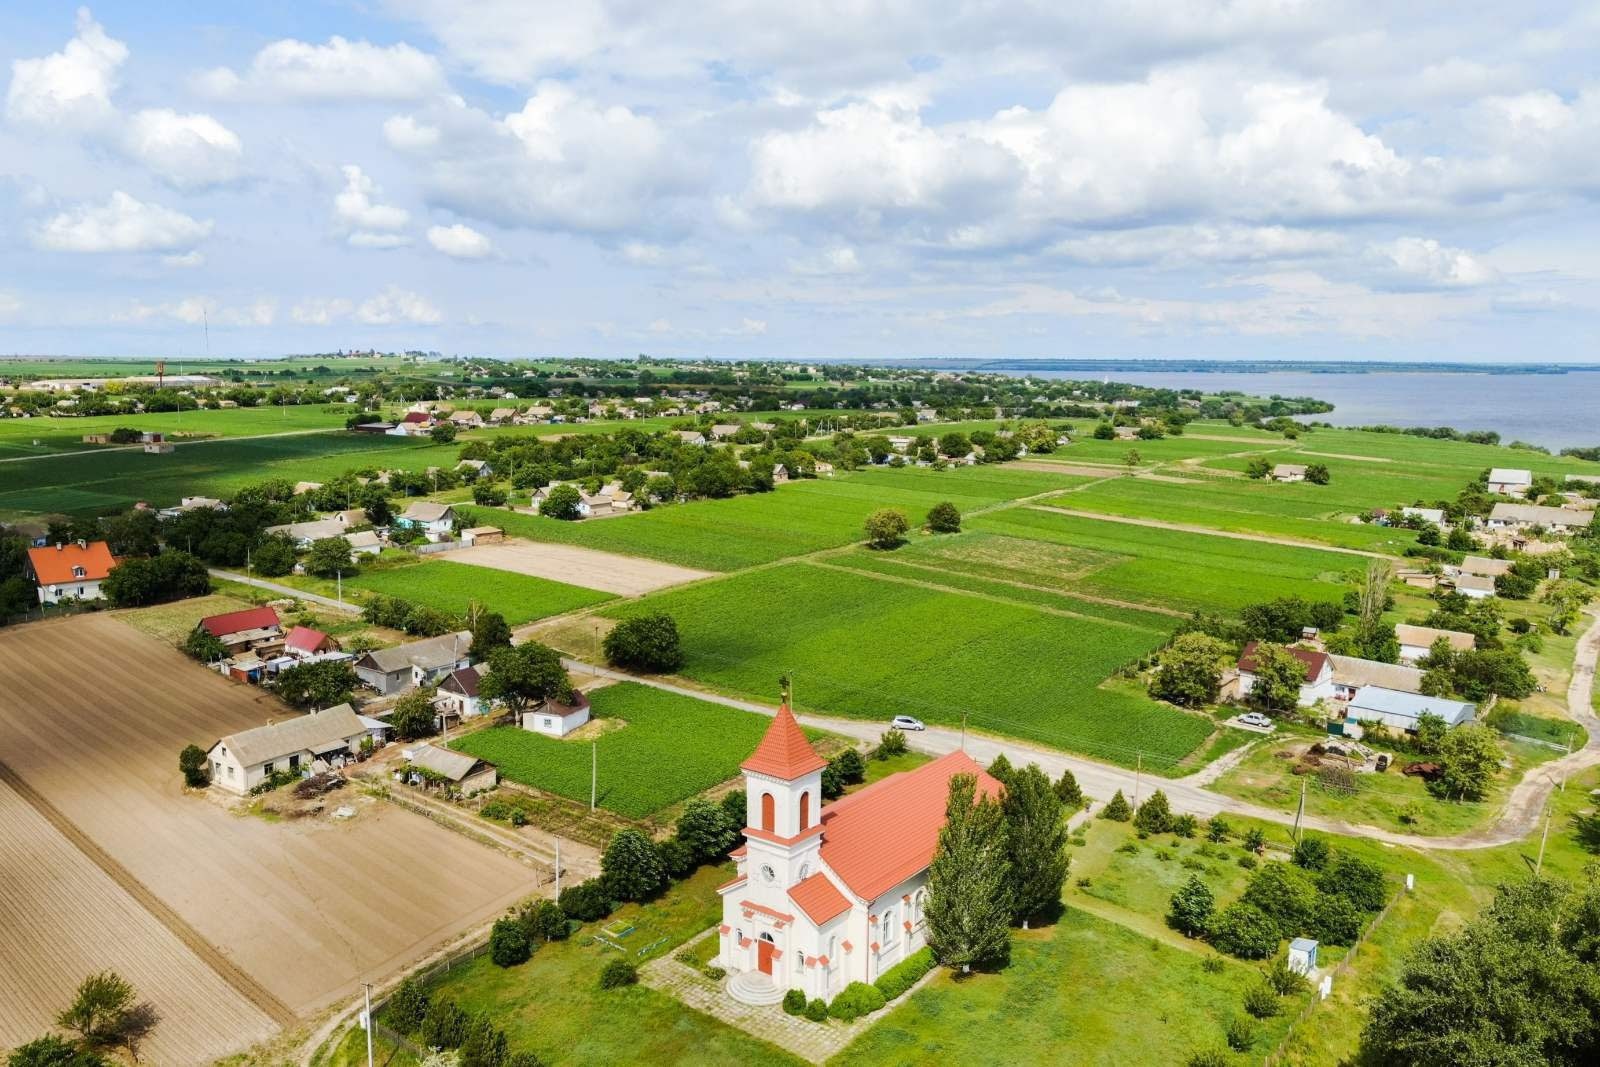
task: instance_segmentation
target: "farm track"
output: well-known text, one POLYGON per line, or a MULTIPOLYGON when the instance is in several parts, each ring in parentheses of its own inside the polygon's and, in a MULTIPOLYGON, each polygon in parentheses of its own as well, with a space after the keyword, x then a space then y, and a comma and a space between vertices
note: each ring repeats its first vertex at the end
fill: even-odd
POLYGON ((1125 516, 1089 511, 1034 504, 1028 506, 1032 509, 1075 517, 1220 538, 1278 545, 1284 547, 1310 549, 1374 559, 1397 561, 1397 556, 1287 537, 1232 531, 1223 531, 1204 526, 1153 519, 1125 516))
POLYGON ((59 810, 4 763, 0 761, 0 782, 9 787, 81 853, 242 996, 281 1026, 289 1026, 297 1020, 297 1014, 216 949, 180 916, 157 897, 122 865, 102 849, 59 810))

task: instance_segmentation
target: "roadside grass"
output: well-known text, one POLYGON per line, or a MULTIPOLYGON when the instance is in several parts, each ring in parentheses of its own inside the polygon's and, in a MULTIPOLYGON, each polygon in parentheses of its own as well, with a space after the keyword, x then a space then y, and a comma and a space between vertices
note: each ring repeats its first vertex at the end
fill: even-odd
MULTIPOLYGON (((596 732, 593 743, 598 771, 598 805, 623 816, 640 819, 737 776, 739 764, 755 749, 771 720, 764 716, 630 682, 592 690, 589 695, 596 720, 621 722, 618 728, 596 732)), ((461 736, 451 746, 494 763, 504 778, 585 803, 590 797, 591 745, 585 737, 553 738, 515 727, 493 727, 461 736)), ((814 738, 823 736, 820 731, 808 731, 814 738)))
POLYGON ((676 618, 686 655, 685 676, 724 691, 770 700, 782 675, 791 676, 799 705, 822 712, 883 722, 901 712, 944 725, 960 725, 965 714, 974 728, 1025 738, 1131 765, 1138 754, 1174 763, 1205 741, 1212 731, 1211 721, 1102 684, 1119 667, 1150 652, 1166 638, 1160 631, 1045 613, 1027 604, 987 600, 956 591, 881 581, 867 575, 796 562, 653 594, 645 600, 611 605, 599 613, 614 619, 660 610, 676 618))
POLYGON ((866 770, 863 782, 846 788, 846 793, 854 792, 892 775, 915 769, 930 761, 932 757, 919 752, 908 750, 902 754, 879 760, 868 755, 864 757, 866 770))
POLYGON ((502 510, 475 509, 477 517, 528 539, 573 544, 715 571, 729 571, 863 540, 863 522, 872 511, 887 507, 901 508, 917 526, 935 503, 948 500, 965 512, 1022 497, 1048 493, 1090 480, 1071 475, 983 466, 939 471, 918 468, 861 470, 827 478, 790 481, 770 493, 670 505, 614 518, 569 522, 502 510))
MULTIPOLYGON (((604 964, 620 957, 617 952, 591 943, 592 927, 585 927, 566 941, 541 945, 526 964, 499 969, 485 956, 451 972, 433 986, 433 995, 451 999, 467 1010, 488 1015, 504 1030, 512 1051, 531 1051, 548 1064, 663 1064, 686 1063, 734 1066, 799 1063, 783 1051, 689 1008, 671 996, 639 984, 602 992, 597 985, 604 964)), ((732 864, 702 868, 683 882, 674 883, 657 901, 621 906, 612 916, 637 928, 625 942, 631 962, 636 950, 661 938, 667 939, 650 957, 669 955, 683 942, 721 920, 721 903, 714 888, 733 874, 732 864)))
POLYGON ((474 599, 490 611, 501 613, 511 626, 591 606, 613 599, 609 594, 533 576, 467 564, 429 560, 418 565, 366 572, 345 582, 345 587, 404 599, 460 615, 474 599))
POLYGON ((153 636, 170 645, 179 646, 194 630, 201 618, 212 615, 247 609, 253 605, 250 600, 219 591, 209 595, 146 607, 117 610, 116 616, 124 623, 142 632, 153 636))
POLYGON ((968 524, 974 530, 1045 542, 1100 554, 1106 562, 1082 576, 1078 588, 1090 594, 1187 612, 1198 611, 1233 613, 1252 603, 1291 595, 1338 602, 1365 565, 1365 559, 1325 551, 1138 526, 1023 507, 978 516, 968 524))

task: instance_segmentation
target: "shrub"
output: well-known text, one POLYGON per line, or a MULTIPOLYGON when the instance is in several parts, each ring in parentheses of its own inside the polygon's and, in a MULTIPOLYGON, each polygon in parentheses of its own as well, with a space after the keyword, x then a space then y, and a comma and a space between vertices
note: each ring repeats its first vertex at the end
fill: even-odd
POLYGON ((1149 833, 1165 833, 1171 825, 1172 815, 1169 802, 1163 791, 1158 789, 1140 805, 1133 818, 1134 827, 1149 833))
POLYGON ((1231 826, 1221 814, 1211 817, 1207 824, 1207 840, 1214 843, 1224 843, 1231 835, 1231 826))
POLYGON ((430 995, 414 977, 407 977, 390 998, 383 1014, 388 1023, 403 1034, 410 1035, 416 1033, 421 1026, 430 1006, 430 995))
POLYGON ((902 995, 933 968, 936 962, 931 949, 925 947, 883 973, 873 984, 882 993, 886 1001, 891 1001, 902 995))
POLYGON ((1252 855, 1246 854, 1239 857, 1238 864, 1241 868, 1248 870, 1254 870, 1258 865, 1258 860, 1252 855))
POLYGON ((202 788, 208 785, 210 780, 206 764, 206 753, 197 746, 192 744, 181 750, 178 761, 186 786, 193 788, 202 788))
POLYGON ((1207 955, 1202 959, 1201 964, 1202 969, 1207 973, 1214 974, 1220 973, 1224 970, 1226 965, 1221 957, 1213 955, 1207 955))
POLYGON ((882 760, 905 754, 908 750, 906 735, 898 729, 889 729, 881 736, 879 744, 874 753, 876 758, 882 760))
POLYGON ((666 882, 666 874, 659 847, 641 831, 629 828, 619 831, 613 836, 602 857, 601 864, 604 884, 609 893, 618 900, 635 901, 646 899, 660 890, 666 882))
POLYGON ((1308 983, 1304 976, 1290 968, 1286 956, 1279 956, 1264 973, 1266 982, 1278 996, 1287 996, 1304 991, 1308 983))
POLYGON ((192 658, 204 663, 212 663, 227 657, 227 650, 220 640, 202 628, 198 627, 185 639, 183 651, 192 658))
POLYGON ((1054 789, 1058 797, 1069 811, 1075 811, 1083 805, 1084 798, 1080 787, 1071 769, 1064 769, 1060 777, 1054 785, 1054 789))
POLYGON ((508 1043, 504 1032, 487 1017, 475 1014, 469 1021, 460 1046, 459 1067, 503 1067, 508 1054, 508 1043))
POLYGON ((852 982, 830 1002, 828 1010, 830 1016, 848 1022, 882 1008, 886 1002, 882 993, 876 987, 860 982, 852 982))
POLYGON ((568 916, 555 901, 541 900, 524 905, 518 914, 518 920, 531 940, 548 941, 564 940, 569 936, 570 930, 568 916))
POLYGON ((1254 1045, 1256 1038, 1256 1025, 1247 1017, 1240 1017, 1233 1018, 1226 1031, 1226 1038, 1229 1048, 1237 1052, 1246 1052, 1254 1045))
POLYGON ((702 970, 706 977, 714 981, 719 982, 726 977, 726 969, 717 966, 709 965, 702 970))
POLYGON ((697 864, 697 858, 689 845, 677 837, 672 837, 660 843, 658 849, 662 864, 667 875, 671 878, 682 878, 691 872, 697 864))
POLYGON ((820 998, 813 998, 806 1006, 804 1014, 807 1019, 814 1022, 825 1022, 828 1017, 828 1008, 826 1002, 820 998))
POLYGON ((1263 865, 1252 877, 1240 899, 1244 902, 1254 906, 1275 923, 1280 936, 1294 936, 1310 924, 1319 897, 1315 885, 1304 872, 1287 864, 1274 862, 1263 865))
POLYGON ((1310 924, 1318 939, 1329 944, 1345 946, 1353 944, 1359 935, 1362 924, 1363 914, 1347 897, 1325 894, 1318 897, 1310 924))
POLYGON ((1189 839, 1194 837, 1198 830, 1198 821, 1196 817, 1190 814, 1181 814, 1173 817, 1170 828, 1171 832, 1181 838, 1189 839))
POLYGON ((1187 1067, 1231 1067, 1232 1060, 1227 1049, 1216 1046, 1211 1046, 1194 1050, 1185 1061, 1187 1067))
POLYGON ((1172 895, 1167 918, 1168 924, 1189 937, 1198 937, 1210 927, 1215 907, 1214 897, 1208 886, 1197 876, 1192 877, 1172 895))
POLYGON ((793 1016, 800 1015, 805 1009, 807 1005, 807 998, 801 990, 791 988, 785 993, 782 1003, 782 1010, 787 1014, 793 1016))
POLYGON ((1264 980, 1246 991, 1243 998, 1243 1006, 1248 1013, 1258 1019, 1266 1019, 1277 1015, 1281 1010, 1277 995, 1270 984, 1264 980))
POLYGON ((1307 870, 1321 870, 1327 865, 1330 855, 1330 849, 1326 839, 1307 834, 1296 844, 1291 861, 1297 866, 1307 870))
POLYGON ((1265 833, 1259 828, 1251 828, 1245 834, 1241 846, 1249 851, 1258 853, 1265 849, 1265 833))
POLYGON ((603 918, 611 912, 611 897, 598 879, 591 879, 575 886, 569 886, 561 891, 558 902, 560 908, 567 916, 580 922, 589 922, 603 918))
POLYGON ((637 980, 637 969, 632 962, 622 959, 612 959, 602 968, 599 979, 599 986, 602 990, 613 989, 635 984, 637 980))
POLYGON ((489 942, 491 959, 495 965, 504 968, 518 965, 525 962, 530 958, 532 950, 528 934, 522 924, 512 918, 503 918, 496 921, 492 928, 489 942))
POLYGON ((604 637, 603 650, 608 662, 613 666, 655 673, 666 673, 680 669, 684 660, 678 630, 673 617, 663 612, 622 620, 604 637))
POLYGON ((1277 950, 1280 939, 1277 923, 1253 905, 1242 901, 1236 901, 1216 916, 1210 929, 1210 940, 1218 950, 1243 959, 1266 959, 1277 950))
POLYGON ((933 506, 928 513, 927 524, 929 530, 935 533, 956 533, 960 531, 962 519, 960 512, 954 504, 949 502, 942 502, 933 506))
POLYGON ((1132 816, 1132 810, 1122 791, 1118 790, 1110 802, 1106 804, 1099 814, 1099 818, 1126 823, 1132 816))
POLYGON ((465 1036, 470 1019, 464 1011, 452 1001, 440 999, 431 1002, 418 1032, 422 1044, 430 1048, 453 1049, 459 1047, 465 1036))
POLYGON ((1318 887, 1322 893, 1344 897, 1361 910, 1373 912, 1383 909, 1388 893, 1382 870, 1377 864, 1340 852, 1335 854, 1326 868, 1318 877, 1318 887))

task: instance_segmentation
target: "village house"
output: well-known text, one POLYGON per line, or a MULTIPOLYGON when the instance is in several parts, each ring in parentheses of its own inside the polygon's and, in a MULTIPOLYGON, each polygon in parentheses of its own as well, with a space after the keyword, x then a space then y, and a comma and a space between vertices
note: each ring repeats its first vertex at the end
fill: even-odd
POLYGON ((459 429, 467 429, 478 428, 483 425, 483 419, 475 410, 469 410, 456 411, 451 414, 448 421, 459 429))
POLYGON ((727 993, 745 1004, 773 1004, 789 989, 829 1000, 851 982, 869 983, 926 944, 927 874, 943 824, 951 777, 972 774, 982 795, 998 796, 1002 786, 964 752, 953 752, 917 769, 892 775, 825 807, 821 805, 821 773, 828 763, 814 751, 785 703, 751 756, 741 765, 746 785, 746 843, 733 851, 738 873, 717 890, 723 902, 716 963, 731 974, 727 993))
POLYGON ((472 481, 494 473, 492 468, 485 460, 465 459, 457 463, 456 470, 463 473, 463 477, 472 481))
POLYGON ((1454 585, 1456 592, 1471 599, 1483 599, 1496 595, 1495 578, 1486 575, 1470 574, 1463 574, 1457 575, 1454 585))
POLYGON ((688 430, 684 431, 675 431, 675 435, 681 443, 696 446, 703 446, 707 444, 707 439, 704 434, 697 431, 688 430))
POLYGON ((241 795, 264 783, 275 771, 312 772, 338 767, 361 750, 362 741, 373 734, 372 728, 346 703, 335 707, 222 737, 206 752, 213 785, 241 795))
POLYGON ((426 435, 431 429, 434 424, 434 419, 430 413, 422 411, 409 411, 390 430, 386 431, 387 435, 404 437, 426 435))
POLYGON ((299 551, 309 549, 315 541, 329 538, 344 537, 347 526, 334 517, 329 517, 307 521, 266 527, 265 532, 270 535, 282 535, 288 537, 299 551))
POLYGON ((1273 467, 1271 474, 1272 480, 1279 482, 1305 482, 1307 469, 1306 465, 1288 464, 1278 464, 1273 467))
POLYGON ((478 689, 480 681, 487 672, 487 666, 481 665, 461 667, 449 672, 439 684, 434 702, 439 729, 446 729, 452 720, 457 722, 486 714, 490 709, 490 702, 479 695, 478 689))
POLYGON ((377 532, 372 530, 365 530, 352 533, 346 533, 342 535, 350 547, 353 554, 375 556, 381 553, 384 544, 377 532))
POLYGON ((1446 525, 1445 512, 1441 509, 1436 508, 1414 507, 1407 507, 1401 509, 1402 517, 1413 518, 1441 527, 1446 525))
POLYGON ((1593 519, 1594 511, 1537 505, 1502 503, 1494 504, 1487 522, 1488 528, 1492 530, 1512 530, 1525 531, 1537 526, 1558 534, 1568 534, 1587 528, 1593 519))
POLYGON ((832 477, 835 472, 835 468, 831 463, 820 461, 815 464, 814 470, 817 477, 832 477))
POLYGON ((421 531, 429 541, 436 542, 449 535, 453 531, 455 517, 452 505, 423 500, 412 501, 395 521, 396 526, 421 531))
POLYGON ((357 658, 353 666, 361 682, 383 695, 390 695, 413 687, 432 683, 454 670, 471 665, 468 653, 472 638, 471 631, 462 631, 420 640, 389 648, 369 651, 357 658))
POLYGON ((1522 469, 1492 468, 1488 477, 1487 488, 1491 494, 1523 497, 1527 495, 1532 483, 1532 475, 1530 470, 1522 469))
POLYGON ((782 463, 778 463, 773 466, 772 473, 772 477, 775 484, 785 484, 789 479, 787 468, 782 463))
POLYGON ((1479 556, 1469 555, 1464 557, 1458 569, 1462 574, 1484 575, 1493 578, 1510 573, 1512 568, 1512 561, 1479 556))
POLYGON ((1433 643, 1443 636, 1454 651, 1471 651, 1475 646, 1475 639, 1472 634, 1407 624, 1396 624, 1395 633, 1400 646, 1399 658, 1402 664, 1413 665, 1428 655, 1433 643))
POLYGON ((515 408, 509 407, 499 407, 492 410, 488 421, 492 424, 497 425, 505 425, 511 423, 516 418, 517 412, 515 408))
POLYGON ((1376 686, 1391 690, 1412 693, 1420 692, 1424 671, 1414 667, 1352 657, 1330 654, 1329 659, 1333 669, 1333 700, 1344 702, 1351 700, 1364 686, 1376 686))
POLYGON ((160 518, 174 518, 191 510, 202 509, 210 509, 222 511, 228 511, 228 506, 219 499, 200 496, 187 496, 180 499, 180 504, 160 509, 157 513, 160 518))
POLYGON ((1473 720, 1477 708, 1471 703, 1388 689, 1373 685, 1361 688, 1345 706, 1344 736, 1360 736, 1351 732, 1350 726, 1376 722, 1390 729, 1414 733, 1423 713, 1441 717, 1448 728, 1473 720))
POLYGON ((715 438, 720 440, 733 438, 741 429, 741 425, 737 423, 730 424, 716 424, 711 427, 711 435, 715 438))
POLYGON ((70 543, 58 542, 52 546, 35 546, 28 549, 28 572, 37 584, 37 596, 41 606, 77 600, 98 600, 103 598, 101 584, 118 563, 105 541, 80 541, 70 543))
POLYGON ((415 776, 419 785, 427 780, 427 775, 436 776, 451 784, 465 797, 494 788, 498 783, 497 770, 492 764, 464 753, 424 743, 407 750, 405 754, 411 767, 427 773, 415 776))
MULTIPOLYGON (((1299 706, 1312 706, 1320 700, 1332 698, 1334 694, 1332 666, 1328 654, 1317 650, 1291 646, 1286 650, 1305 666, 1305 679, 1300 685, 1297 700, 1299 706)), ((1251 641, 1245 647, 1237 663, 1237 696, 1242 699, 1250 694, 1257 679, 1259 641, 1251 641)))
POLYGON ((319 658, 325 653, 338 651, 339 646, 333 638, 325 633, 310 627, 297 625, 291 628, 284 639, 283 648, 284 653, 297 659, 308 660, 319 658))
POLYGON ((563 737, 590 721, 591 711, 588 699, 582 692, 575 692, 573 700, 569 703, 549 699, 534 710, 523 712, 520 725, 524 729, 556 737, 563 737))
POLYGON ((204 630, 223 645, 230 656, 261 650, 275 650, 283 645, 284 636, 279 617, 271 606, 263 606, 201 618, 196 627, 204 630))

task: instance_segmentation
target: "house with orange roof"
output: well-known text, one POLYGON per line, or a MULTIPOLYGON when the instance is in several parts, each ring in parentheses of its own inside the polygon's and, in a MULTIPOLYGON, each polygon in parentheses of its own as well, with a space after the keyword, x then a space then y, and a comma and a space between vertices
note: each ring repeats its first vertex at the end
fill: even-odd
POLYGON ((79 541, 71 543, 58 542, 52 546, 28 548, 28 571, 38 585, 37 594, 40 604, 58 604, 64 601, 102 599, 101 584, 117 564, 105 541, 79 541))
POLYGON ((741 766, 746 782, 747 822, 744 845, 734 851, 737 875, 718 889, 723 905, 718 961, 732 976, 727 989, 734 998, 748 1004, 776 1004, 790 988, 829 1000, 851 982, 870 982, 924 946, 928 872, 944 822, 950 779, 959 774, 975 775, 982 795, 998 795, 1002 785, 963 752, 953 752, 918 769, 893 775, 824 807, 821 803, 821 774, 827 763, 811 746, 786 703, 751 756, 741 766))

